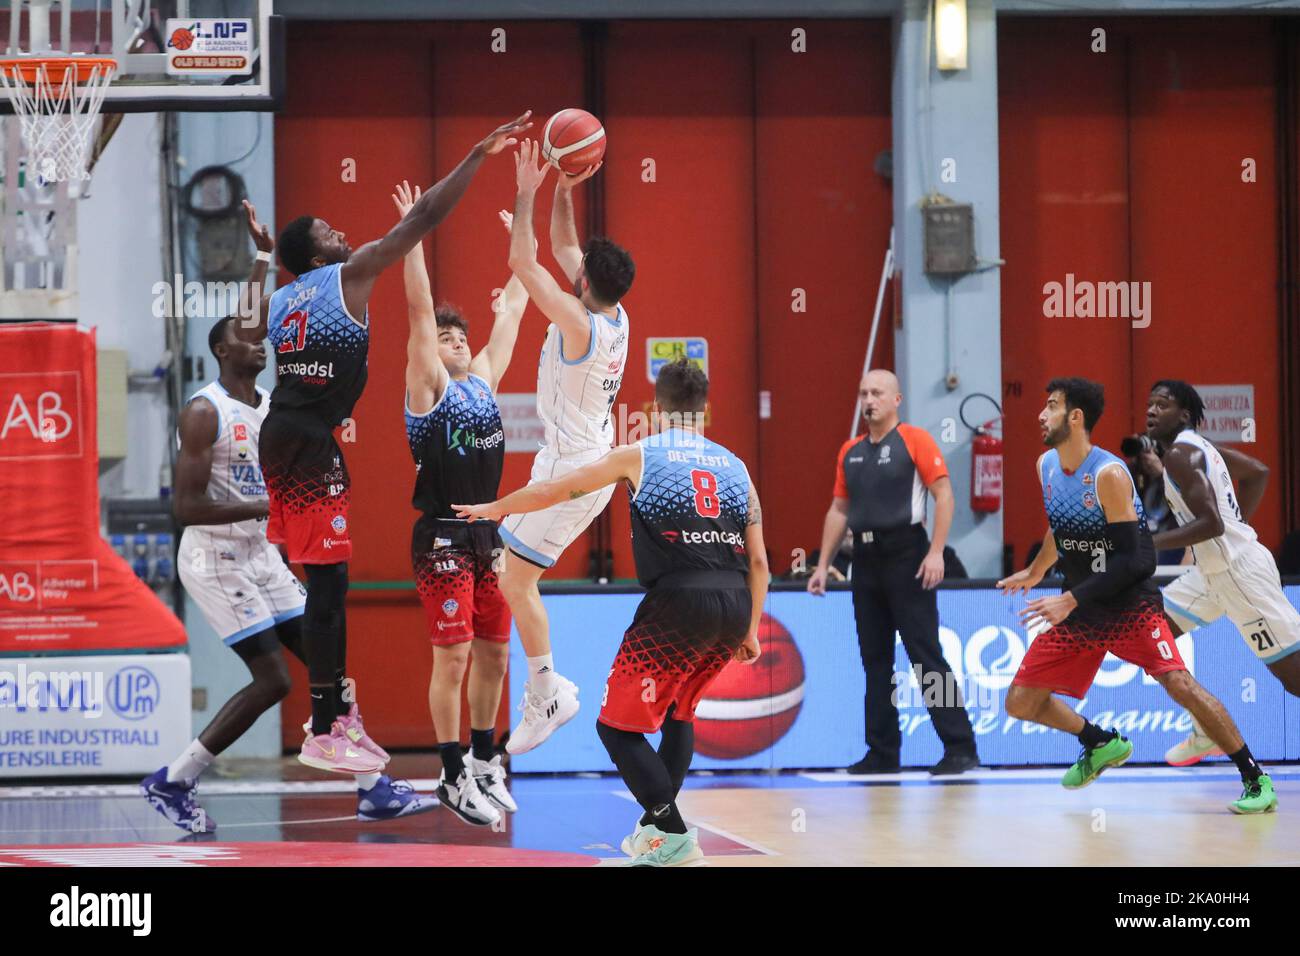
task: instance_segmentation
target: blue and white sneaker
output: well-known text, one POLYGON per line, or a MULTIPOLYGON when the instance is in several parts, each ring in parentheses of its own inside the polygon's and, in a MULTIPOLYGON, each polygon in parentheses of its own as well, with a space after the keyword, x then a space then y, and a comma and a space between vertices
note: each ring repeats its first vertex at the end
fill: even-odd
POLYGON ((643 827, 638 836, 644 840, 643 850, 623 865, 635 867, 664 867, 694 865, 701 865, 703 854, 698 843, 698 829, 691 829, 685 834, 676 834, 663 832, 653 825, 643 827))
POLYGON ((175 825, 193 834, 208 834, 216 832, 217 824, 194 800, 197 790, 195 783, 182 781, 171 783, 167 781, 168 768, 164 766, 140 782, 140 790, 150 805, 175 825))
POLYGON ((407 780, 393 780, 384 774, 371 790, 358 790, 358 801, 357 818, 362 821, 375 822, 426 812, 439 806, 439 800, 434 795, 417 793, 407 780))

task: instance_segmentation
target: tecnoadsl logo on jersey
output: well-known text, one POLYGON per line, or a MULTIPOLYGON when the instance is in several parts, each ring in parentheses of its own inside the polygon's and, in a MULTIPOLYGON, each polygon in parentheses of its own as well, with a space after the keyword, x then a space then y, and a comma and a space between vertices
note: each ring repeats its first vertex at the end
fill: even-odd
POLYGON ((68 893, 56 893, 51 898, 50 926, 65 928, 94 927, 123 927, 131 929, 133 935, 138 937, 151 935, 151 893, 82 893, 75 884, 68 893))

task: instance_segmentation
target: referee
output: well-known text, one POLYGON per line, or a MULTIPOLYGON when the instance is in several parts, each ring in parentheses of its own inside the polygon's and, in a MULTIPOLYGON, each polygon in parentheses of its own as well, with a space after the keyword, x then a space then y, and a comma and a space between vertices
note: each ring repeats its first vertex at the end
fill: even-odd
POLYGON ((870 370, 860 385, 859 402, 866 431, 840 448, 832 503, 826 516, 818 565, 808 581, 809 593, 824 595, 829 564, 848 526, 852 529, 854 545, 851 582, 860 653, 866 677, 865 712, 867 754, 847 769, 856 774, 892 773, 900 770, 901 731, 894 695, 895 631, 899 634, 911 662, 935 729, 946 748, 942 760, 929 770, 933 774, 958 774, 978 766, 974 736, 957 683, 939 648, 936 586, 944 576, 943 551, 954 511, 954 500, 946 466, 936 443, 925 430, 899 422, 900 391, 897 377, 887 370, 870 370), (925 529, 927 492, 936 498, 935 535, 931 543, 925 529))

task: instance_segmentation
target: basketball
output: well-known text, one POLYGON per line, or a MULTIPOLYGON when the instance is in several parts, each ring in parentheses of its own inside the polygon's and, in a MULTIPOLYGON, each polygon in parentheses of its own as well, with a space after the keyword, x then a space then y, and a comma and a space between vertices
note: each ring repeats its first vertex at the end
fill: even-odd
POLYGON ((170 42, 170 46, 182 51, 187 50, 193 45, 194 39, 193 33, 189 30, 184 28, 179 28, 173 32, 170 42))
POLYGON ((549 119, 543 131, 542 144, 542 156, 548 163, 566 173, 577 174, 602 159, 606 146, 606 136, 601 122, 589 112, 575 108, 568 108, 558 112, 549 119))
POLYGON ((774 618, 764 613, 759 626, 759 641, 762 654, 756 662, 748 665, 735 661, 730 662, 709 689, 696 710, 696 748, 699 753, 719 759, 739 759, 768 749, 788 732, 800 712, 804 689, 804 664, 799 650, 788 630, 774 618))

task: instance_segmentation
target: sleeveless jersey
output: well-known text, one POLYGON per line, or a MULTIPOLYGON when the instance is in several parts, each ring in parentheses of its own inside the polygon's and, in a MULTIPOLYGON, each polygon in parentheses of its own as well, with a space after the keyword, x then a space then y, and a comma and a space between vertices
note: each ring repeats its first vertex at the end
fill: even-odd
POLYGON ((638 579, 648 589, 663 575, 675 571, 748 571, 745 538, 750 485, 749 472, 741 459, 726 448, 690 431, 671 429, 639 441, 642 457, 641 479, 630 501, 633 552, 638 579))
MULTIPOLYGON (((260 386, 256 389, 260 404, 254 408, 231 396, 220 383, 214 381, 195 392, 190 401, 203 397, 214 406, 218 415, 218 431, 212 450, 212 467, 207 489, 207 497, 218 502, 267 501, 267 494, 258 456, 260 427, 268 412, 272 396, 260 386)), ((265 520, 256 518, 228 524, 193 526, 185 531, 206 534, 209 538, 241 543, 255 539, 265 541, 265 520)))
POLYGON ((499 409, 488 382, 471 374, 466 381, 449 380, 445 391, 433 409, 424 415, 414 415, 407 407, 405 417, 408 443, 418 468, 412 505, 427 516, 457 520, 451 505, 484 503, 496 499, 504 462, 505 438, 499 409))
POLYGON ((611 414, 623 376, 628 344, 628 317, 620 304, 616 320, 587 310, 591 330, 589 346, 585 355, 572 363, 564 357, 562 333, 553 323, 547 332, 540 358, 537 393, 537 412, 544 426, 545 448, 560 458, 595 451, 605 451, 612 447, 614 433, 611 414))
MULTIPOLYGON (((1132 485, 1132 478, 1123 460, 1095 445, 1075 472, 1068 472, 1061 466, 1056 448, 1045 452, 1040 463, 1040 478, 1045 509, 1055 540, 1060 566, 1065 578, 1065 590, 1070 590, 1094 574, 1093 567, 1102 555, 1113 550, 1106 519, 1096 493, 1096 477, 1106 467, 1117 466, 1132 485)), ((1084 625, 1113 623, 1117 614, 1160 607, 1159 592, 1150 576, 1156 567, 1156 557, 1141 501, 1133 485, 1132 496, 1138 524, 1138 562, 1147 569, 1144 577, 1108 600, 1079 606, 1065 622, 1084 625)))
MULTIPOLYGON (((1222 572, 1247 553, 1251 544, 1258 539, 1255 530, 1242 519, 1240 508, 1236 500, 1231 477, 1225 462, 1213 444, 1190 428, 1181 432, 1175 439, 1175 444, 1186 444, 1202 452, 1205 474, 1214 494, 1215 504, 1222 519, 1224 531, 1221 535, 1192 546, 1195 562, 1206 573, 1222 572)), ((1179 525, 1185 525, 1195 517, 1186 504, 1178 487, 1166 471, 1164 477, 1165 496, 1179 525)))
POLYGON ((268 337, 275 352, 278 382, 271 399, 276 409, 298 409, 314 413, 332 429, 349 416, 366 383, 369 337, 368 316, 359 321, 350 316, 342 295, 340 262, 308 272, 271 294, 268 321, 268 337))

